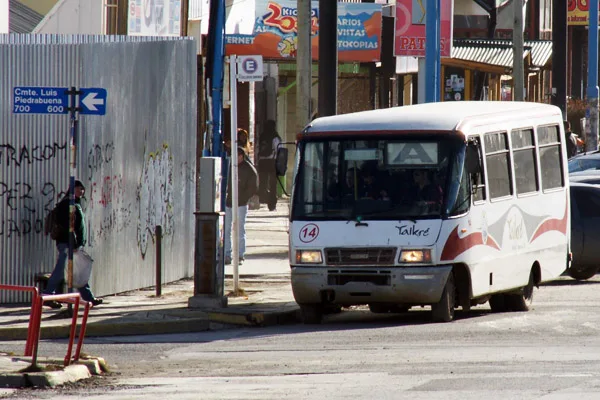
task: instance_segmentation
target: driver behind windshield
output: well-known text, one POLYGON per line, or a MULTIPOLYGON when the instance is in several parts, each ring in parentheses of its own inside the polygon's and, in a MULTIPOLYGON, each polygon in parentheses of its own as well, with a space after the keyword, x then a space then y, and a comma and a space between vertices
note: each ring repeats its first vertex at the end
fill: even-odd
POLYGON ((419 201, 434 203, 441 205, 442 201, 442 188, 437 183, 433 182, 432 172, 425 169, 415 169, 413 172, 413 179, 415 186, 414 201, 418 202, 419 201))

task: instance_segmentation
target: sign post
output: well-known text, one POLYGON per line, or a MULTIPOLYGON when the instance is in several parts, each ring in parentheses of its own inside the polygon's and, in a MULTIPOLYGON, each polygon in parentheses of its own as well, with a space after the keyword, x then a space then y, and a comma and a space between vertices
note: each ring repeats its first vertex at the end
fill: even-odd
POLYGON ((231 55, 229 58, 230 80, 230 109, 231 141, 231 149, 232 171, 231 176, 232 210, 231 215, 232 220, 231 239, 225 236, 224 241, 231 240, 232 254, 233 278, 234 294, 239 294, 239 225, 238 210, 239 206, 238 199, 238 167, 237 146, 237 81, 263 81, 263 63, 262 56, 258 55, 242 56, 231 55))
MULTIPOLYGON (((99 115, 105 115, 106 107, 107 91, 102 88, 83 88, 77 89, 73 87, 68 88, 60 87, 17 86, 13 88, 13 114, 69 114, 70 122, 70 160, 69 201, 69 243, 66 282, 68 292, 72 292, 74 240, 75 210, 75 182, 77 174, 78 114, 99 115)), ((70 303, 67 314, 72 315, 72 307, 70 303)))

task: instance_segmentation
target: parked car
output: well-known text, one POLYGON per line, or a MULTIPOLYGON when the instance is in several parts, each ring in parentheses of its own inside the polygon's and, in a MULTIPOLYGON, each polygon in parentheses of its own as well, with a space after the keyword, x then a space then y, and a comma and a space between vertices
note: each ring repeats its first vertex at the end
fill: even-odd
POLYGON ((569 174, 569 179, 571 183, 577 182, 580 183, 585 183, 599 185, 600 183, 600 170, 587 170, 575 172, 569 174))
POLYGON ((571 173, 589 170, 600 170, 600 151, 596 151, 591 153, 583 153, 575 156, 568 161, 568 169, 569 173, 571 173))
POLYGON ((571 251, 573 256, 573 260, 571 266, 567 272, 572 277, 578 280, 585 280, 594 276, 600 268, 600 186, 585 183, 571 182, 570 187, 571 211, 571 251))

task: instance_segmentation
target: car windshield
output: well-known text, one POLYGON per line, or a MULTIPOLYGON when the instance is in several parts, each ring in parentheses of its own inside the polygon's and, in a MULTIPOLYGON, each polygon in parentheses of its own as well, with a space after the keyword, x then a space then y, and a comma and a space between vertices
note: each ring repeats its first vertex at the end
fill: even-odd
POLYGON ((569 173, 584 171, 589 170, 600 170, 600 158, 596 157, 592 158, 590 157, 578 157, 572 159, 568 161, 568 169, 569 173))
POLYGON ((394 219, 439 218, 444 215, 467 212, 470 198, 469 181, 464 165, 465 143, 456 137, 448 137, 402 134, 401 138, 381 136, 374 140, 372 134, 364 138, 351 137, 344 139, 337 136, 333 138, 308 140, 299 145, 299 160, 295 181, 292 218, 303 220, 333 219, 346 220, 358 218, 381 219, 394 219))

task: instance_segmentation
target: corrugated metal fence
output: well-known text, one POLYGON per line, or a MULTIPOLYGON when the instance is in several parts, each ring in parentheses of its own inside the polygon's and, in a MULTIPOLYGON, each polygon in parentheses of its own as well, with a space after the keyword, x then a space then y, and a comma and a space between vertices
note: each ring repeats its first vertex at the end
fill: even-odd
MULTIPOLYGON (((32 285, 35 273, 52 271, 54 265, 55 251, 53 242, 43 234, 43 219, 68 187, 70 152, 69 115, 13 114, 13 90, 17 86, 103 88, 107 90, 106 116, 80 115, 77 154, 78 177, 87 188, 83 204, 88 230, 88 251, 95 260, 91 286, 96 295, 105 295, 154 285, 155 279, 155 226, 163 227, 163 283, 193 276, 193 234, 195 201, 196 107, 196 46, 193 40, 112 36, 0 35, 0 173, 0 282, 6 284, 32 285)), ((26 300, 18 294, 0 293, 0 302, 20 302, 26 300)))

